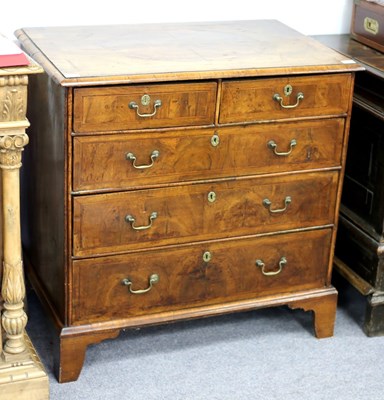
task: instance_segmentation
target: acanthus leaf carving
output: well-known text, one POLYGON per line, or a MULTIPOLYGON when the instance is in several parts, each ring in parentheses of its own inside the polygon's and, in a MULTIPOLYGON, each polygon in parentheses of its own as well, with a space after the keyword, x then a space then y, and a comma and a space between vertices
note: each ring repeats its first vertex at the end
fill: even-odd
POLYGON ((1 121, 15 121, 24 119, 25 113, 25 100, 23 94, 16 87, 11 89, 7 90, 3 104, 2 116, 1 121))

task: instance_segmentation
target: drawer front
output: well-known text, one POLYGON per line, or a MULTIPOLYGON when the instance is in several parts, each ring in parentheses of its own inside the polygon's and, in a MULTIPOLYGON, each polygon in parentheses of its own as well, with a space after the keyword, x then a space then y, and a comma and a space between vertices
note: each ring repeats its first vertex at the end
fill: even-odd
POLYGON ((219 122, 223 124, 230 123, 260 121, 284 119, 326 115, 341 115, 348 111, 350 101, 352 80, 350 75, 339 74, 331 75, 275 78, 271 79, 267 78, 263 79, 229 81, 223 82, 219 122))
POLYGON ((324 287, 327 283, 325 279, 330 251, 331 229, 304 232, 202 244, 152 251, 139 252, 125 255, 73 261, 73 283, 72 324, 79 324, 165 312, 183 308, 255 298, 269 295, 324 287))
POLYGON ((74 198, 73 252, 75 256, 86 256, 142 249, 148 247, 261 233, 332 224, 334 220, 338 172, 320 172, 287 176, 240 179, 217 183, 180 186, 100 195, 80 196, 74 198))
POLYGON ((203 83, 139 85, 112 87, 82 88, 74 90, 74 131, 79 133, 92 132, 118 131, 123 130, 152 128, 199 125, 208 125, 214 123, 217 84, 213 82, 205 82, 203 83))
POLYGON ((186 131, 99 136, 79 136, 74 138, 74 150, 73 187, 74 191, 89 190, 115 190, 177 182, 231 176, 249 175, 340 166, 344 127, 344 119, 317 120, 290 123, 252 125, 209 129, 199 129, 186 131))
POLYGON ((356 40, 382 52, 384 51, 384 19, 383 4, 379 2, 372 2, 372 0, 364 1, 355 1, 354 2, 351 27, 351 36, 356 40))

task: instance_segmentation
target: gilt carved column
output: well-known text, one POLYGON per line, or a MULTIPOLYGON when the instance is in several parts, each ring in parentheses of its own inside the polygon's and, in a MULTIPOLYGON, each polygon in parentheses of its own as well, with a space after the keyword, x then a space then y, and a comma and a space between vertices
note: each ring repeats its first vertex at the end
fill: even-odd
POLYGON ((29 123, 26 117, 28 79, 30 74, 41 72, 41 68, 36 64, 32 62, 28 66, 9 68, 0 68, 0 150, 1 218, 2 247, 0 253, 2 259, 1 282, 1 319, 0 340, 1 344, 0 365, 0 400, 14 398, 20 400, 44 400, 49 398, 48 377, 26 332, 26 327, 28 319, 24 307, 24 302, 26 293, 25 288, 21 241, 20 212, 20 169, 22 165, 22 153, 29 140, 26 133, 29 123))

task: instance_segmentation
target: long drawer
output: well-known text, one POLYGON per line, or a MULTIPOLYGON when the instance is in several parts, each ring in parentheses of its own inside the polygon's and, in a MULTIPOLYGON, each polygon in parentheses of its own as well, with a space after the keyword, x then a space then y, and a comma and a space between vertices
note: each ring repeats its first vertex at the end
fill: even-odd
POLYGON ((73 124, 74 132, 99 132, 151 128, 213 124, 215 112, 217 83, 209 82, 183 84, 179 83, 146 85, 88 88, 74 89, 74 119, 73 124))
POLYGON ((346 113, 350 104, 350 97, 352 80, 349 74, 334 74, 330 75, 272 78, 227 81, 223 82, 219 122, 223 124, 228 123, 273 120, 328 115, 340 115, 346 113))
POLYGON ((337 184, 339 175, 337 171, 307 173, 285 176, 238 179, 212 183, 167 187, 163 188, 97 195, 78 196, 73 199, 73 252, 74 256, 87 256, 140 249, 147 247, 221 238, 323 225, 334 223, 337 184))
POLYGON ((124 255, 74 261, 73 265, 72 318, 71 324, 79 324, 129 317, 202 305, 227 302, 248 298, 255 298, 267 295, 305 290, 327 286, 326 281, 331 235, 331 229, 311 231, 237 240, 231 240, 176 247, 153 251, 145 251, 124 255))
POLYGON ((76 136, 73 142, 74 154, 73 191, 92 190, 119 190, 151 185, 219 177, 249 175, 340 166, 344 127, 344 119, 330 119, 321 121, 316 120, 279 124, 264 124, 230 127, 159 132, 147 134, 121 134, 97 136, 76 136))

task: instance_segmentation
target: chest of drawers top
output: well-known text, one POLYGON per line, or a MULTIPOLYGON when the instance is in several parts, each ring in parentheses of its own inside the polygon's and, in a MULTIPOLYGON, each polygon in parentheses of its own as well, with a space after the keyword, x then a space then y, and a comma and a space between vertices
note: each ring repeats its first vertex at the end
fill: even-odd
POLYGON ((47 73, 52 76, 63 86, 83 86, 99 84, 140 83, 144 82, 192 80, 241 77, 269 76, 329 72, 338 72, 358 69, 354 62, 322 45, 318 42, 297 32, 275 20, 257 20, 251 21, 209 22, 187 23, 68 27, 24 28, 17 31, 16 35, 26 49, 44 68, 47 73))

